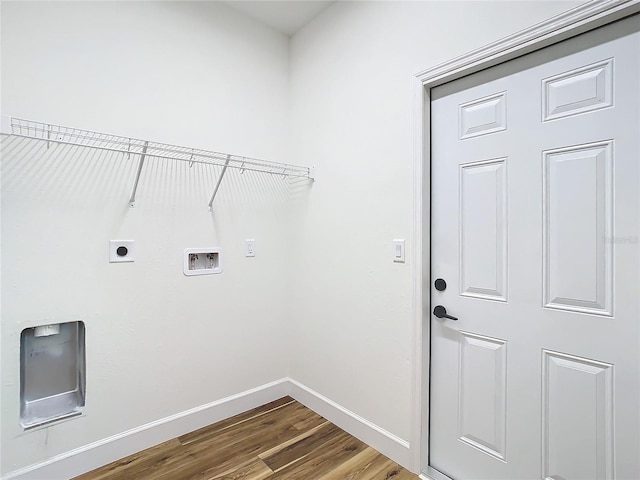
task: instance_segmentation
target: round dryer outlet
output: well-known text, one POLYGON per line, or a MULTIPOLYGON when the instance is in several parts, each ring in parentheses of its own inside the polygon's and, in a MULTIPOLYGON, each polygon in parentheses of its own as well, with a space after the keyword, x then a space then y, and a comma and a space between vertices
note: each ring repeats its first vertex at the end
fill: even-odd
POLYGON ((111 240, 109 243, 109 263, 134 262, 134 240, 111 240))

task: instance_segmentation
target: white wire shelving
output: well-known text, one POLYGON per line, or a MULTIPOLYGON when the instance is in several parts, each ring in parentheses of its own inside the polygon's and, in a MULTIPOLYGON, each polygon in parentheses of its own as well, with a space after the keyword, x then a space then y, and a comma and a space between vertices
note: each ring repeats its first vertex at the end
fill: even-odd
POLYGON ((129 202, 130 207, 135 207, 135 199, 139 181, 146 158, 158 158, 171 160, 220 166, 222 168, 208 205, 210 211, 228 167, 242 171, 253 171, 288 177, 306 178, 315 181, 314 168, 262 160, 248 157, 168 144, 97 132, 7 116, 3 116, 1 132, 10 135, 47 141, 47 147, 51 143, 63 144, 87 147, 139 156, 138 168, 129 202))

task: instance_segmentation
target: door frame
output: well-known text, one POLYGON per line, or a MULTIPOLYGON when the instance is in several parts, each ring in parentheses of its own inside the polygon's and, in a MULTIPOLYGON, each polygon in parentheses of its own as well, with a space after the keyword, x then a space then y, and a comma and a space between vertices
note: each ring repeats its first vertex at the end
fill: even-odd
POLYGON ((430 271, 431 201, 430 195, 431 175, 431 156, 430 119, 431 89, 440 85, 527 54, 640 12, 640 0, 591 0, 577 7, 517 33, 456 58, 416 74, 414 80, 414 232, 415 255, 413 306, 414 325, 413 346, 413 400, 412 411, 413 425, 410 442, 413 470, 420 473, 420 479, 447 479, 429 466, 429 439, 430 329, 430 293, 431 275, 430 271))

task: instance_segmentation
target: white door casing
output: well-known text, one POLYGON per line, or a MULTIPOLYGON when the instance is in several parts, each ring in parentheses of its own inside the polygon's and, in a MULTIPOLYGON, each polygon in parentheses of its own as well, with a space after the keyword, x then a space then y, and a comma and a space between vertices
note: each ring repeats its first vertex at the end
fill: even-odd
POLYGON ((640 97, 639 18, 634 17, 443 86, 431 91, 432 201, 432 278, 444 278, 448 283, 446 291, 431 290, 432 306, 443 304, 459 321, 432 318, 430 442, 430 465, 456 478, 638 479, 640 441, 638 351, 640 334, 638 228, 639 219, 640 97))

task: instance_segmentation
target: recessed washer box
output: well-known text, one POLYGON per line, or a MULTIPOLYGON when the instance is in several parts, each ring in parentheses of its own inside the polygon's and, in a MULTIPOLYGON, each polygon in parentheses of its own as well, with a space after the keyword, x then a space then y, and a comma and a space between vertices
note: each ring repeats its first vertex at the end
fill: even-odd
POLYGON ((207 247, 205 248, 188 248, 184 250, 183 269, 184 274, 188 276, 199 275, 217 274, 222 272, 222 269, 220 255, 220 249, 213 247, 207 247))

